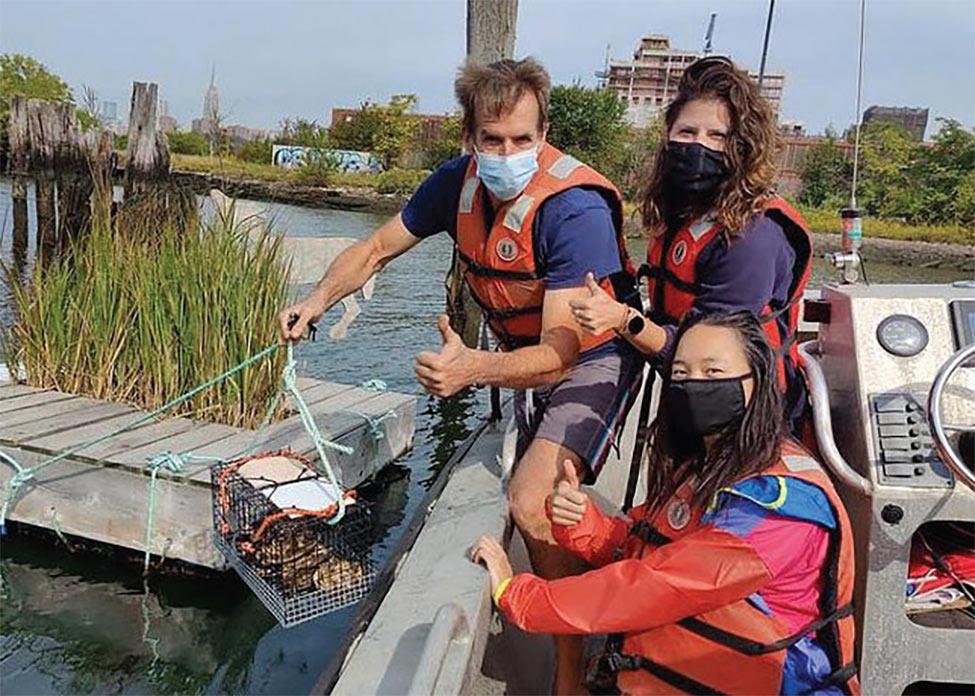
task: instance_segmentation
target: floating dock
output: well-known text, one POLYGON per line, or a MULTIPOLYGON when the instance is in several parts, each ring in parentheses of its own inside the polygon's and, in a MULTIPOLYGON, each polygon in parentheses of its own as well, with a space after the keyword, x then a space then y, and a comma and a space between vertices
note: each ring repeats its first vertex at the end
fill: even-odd
MULTIPOLYGON (((20 489, 8 512, 9 519, 66 534, 144 552, 150 475, 147 465, 151 457, 166 451, 232 460, 253 446, 257 452, 288 448, 315 459, 314 445, 296 415, 258 432, 179 417, 162 418, 140 426, 43 469, 20 489)), ((297 384, 325 438, 352 448, 352 453, 330 452, 330 462, 346 488, 354 488, 411 447, 415 424, 416 396, 301 378, 297 384)), ((0 382, 0 450, 26 467, 32 467, 65 450, 108 433, 146 414, 136 408, 8 382, 0 382)), ((190 461, 190 475, 159 470, 156 491, 152 553, 211 569, 225 569, 225 561, 213 544, 210 473, 205 464, 190 461)), ((15 471, 12 467, 0 461, 0 486, 6 490, 15 471)))

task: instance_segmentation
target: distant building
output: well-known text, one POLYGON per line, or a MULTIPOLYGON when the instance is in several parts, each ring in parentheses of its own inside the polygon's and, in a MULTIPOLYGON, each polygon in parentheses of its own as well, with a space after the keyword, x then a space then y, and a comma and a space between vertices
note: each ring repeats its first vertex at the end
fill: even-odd
POLYGON ((191 130, 208 136, 212 135, 219 124, 221 115, 219 93, 215 81, 215 66, 211 72, 211 80, 204 97, 202 116, 191 121, 191 130))
POLYGON ((231 124, 225 127, 225 132, 231 141, 238 144, 244 142, 265 139, 273 139, 275 133, 269 130, 252 128, 239 124, 231 124))
POLYGON ((899 107, 879 106, 875 105, 867 108, 863 115, 863 123, 867 124, 873 121, 892 123, 900 126, 910 133, 913 138, 919 142, 923 140, 927 125, 929 110, 925 108, 899 107))
POLYGON ((175 118, 170 115, 169 110, 168 102, 164 100, 160 100, 159 105, 158 127, 161 132, 168 133, 178 130, 178 123, 175 118))
POLYGON ((795 120, 783 120, 779 122, 780 134, 785 137, 801 137, 805 136, 805 125, 803 122, 795 120))
POLYGON ((102 121, 106 123, 114 123, 118 121, 118 106, 117 102, 111 101, 102 101, 100 104, 99 115, 102 121))
MULTIPOLYGON (((702 52, 671 48, 669 36, 650 34, 643 37, 631 60, 608 60, 606 70, 596 74, 602 78, 602 84, 616 93, 626 105, 626 118, 633 125, 640 127, 648 125, 670 102, 676 95, 678 83, 686 67, 703 56, 702 52)), ((763 78, 761 90, 778 116, 780 108, 785 78, 783 74, 766 73, 763 78)), ((750 73, 754 80, 758 77, 756 73, 750 73)))

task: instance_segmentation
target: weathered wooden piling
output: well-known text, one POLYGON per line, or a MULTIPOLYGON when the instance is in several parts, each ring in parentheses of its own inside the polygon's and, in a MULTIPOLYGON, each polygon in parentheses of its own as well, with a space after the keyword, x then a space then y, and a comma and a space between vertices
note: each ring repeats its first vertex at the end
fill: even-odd
POLYGON ((49 258, 87 227, 90 220, 90 198, 93 186, 90 174, 90 151, 79 127, 74 104, 16 97, 12 102, 9 128, 12 170, 15 180, 15 235, 26 242, 26 221, 27 217, 25 176, 35 181, 38 231, 37 242, 39 255, 42 259, 49 258), (17 211, 17 195, 23 202, 17 211))
POLYGON ((12 102, 8 128, 8 135, 11 151, 11 169, 13 176, 11 192, 13 209, 13 236, 12 243, 15 266, 19 269, 23 267, 26 257, 28 238, 27 178, 23 174, 27 168, 27 133, 26 100, 16 97, 12 102))
POLYGON ((130 106, 128 139, 125 162, 124 193, 120 227, 129 230, 154 230, 171 223, 179 229, 187 228, 187 220, 196 213, 195 200, 192 193, 176 184, 170 175, 170 158, 166 136, 158 128, 158 86, 154 83, 134 82, 130 106))
POLYGON ((170 160, 167 142, 164 135, 157 128, 158 86, 154 83, 134 82, 131 97, 125 171, 126 191, 142 182, 157 181, 169 177, 170 160))

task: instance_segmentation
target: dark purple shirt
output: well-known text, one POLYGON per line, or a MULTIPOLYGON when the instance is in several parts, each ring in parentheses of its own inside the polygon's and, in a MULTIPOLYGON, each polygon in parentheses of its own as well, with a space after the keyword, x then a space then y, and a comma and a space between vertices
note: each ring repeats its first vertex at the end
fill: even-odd
MULTIPOLYGON (((696 265, 696 276, 701 287, 701 294, 696 298, 691 311, 701 312, 750 310, 758 316, 770 302, 782 307, 787 301, 792 281, 796 254, 782 227, 766 214, 753 219, 739 236, 727 243, 724 235, 717 235, 699 254, 696 265)), ((677 329, 676 325, 664 325, 668 338, 664 348, 654 360, 664 364, 672 357, 677 329)))

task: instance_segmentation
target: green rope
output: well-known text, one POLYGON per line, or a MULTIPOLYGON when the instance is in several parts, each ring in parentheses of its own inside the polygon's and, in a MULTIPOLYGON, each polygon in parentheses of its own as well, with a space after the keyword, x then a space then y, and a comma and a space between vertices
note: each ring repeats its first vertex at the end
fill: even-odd
POLYGON ((293 345, 290 341, 287 345, 287 359, 282 378, 282 389, 291 395, 302 423, 312 439, 320 460, 322 469, 337 491, 337 504, 338 508, 336 514, 326 520, 328 524, 337 524, 344 516, 346 503, 343 489, 333 471, 325 450, 331 449, 350 455, 354 449, 328 440, 323 437, 315 422, 313 417, 297 386, 297 366, 293 356, 293 345))
POLYGON ((371 379, 364 381, 361 385, 362 388, 368 391, 381 392, 385 392, 388 388, 386 382, 380 379, 371 379))
MULTIPOLYGON (((245 360, 234 367, 150 412, 139 417, 131 422, 104 435, 87 441, 70 449, 64 450, 58 454, 32 467, 23 467, 12 457, 0 451, 0 457, 13 466, 16 471, 3 495, 3 504, 0 508, 0 534, 5 534, 5 524, 9 507, 21 487, 33 478, 36 473, 46 467, 70 457, 88 448, 124 433, 152 420, 161 414, 188 401, 203 391, 225 380, 277 351, 282 345, 274 344, 245 360)), ((288 343, 289 359, 291 354, 291 344, 288 343)))

